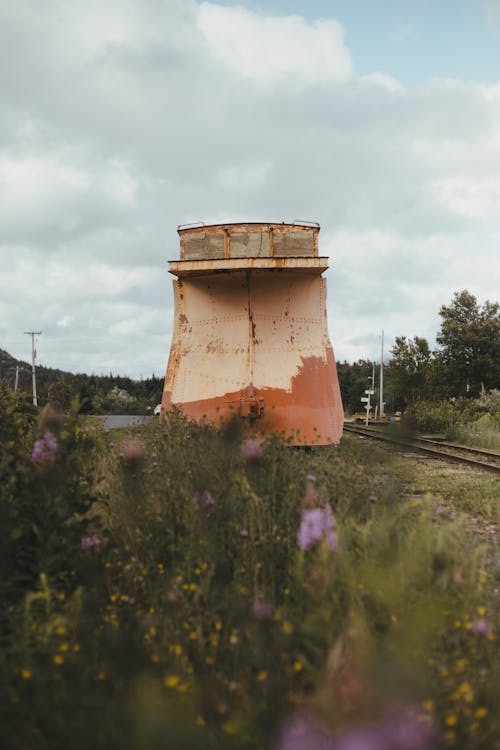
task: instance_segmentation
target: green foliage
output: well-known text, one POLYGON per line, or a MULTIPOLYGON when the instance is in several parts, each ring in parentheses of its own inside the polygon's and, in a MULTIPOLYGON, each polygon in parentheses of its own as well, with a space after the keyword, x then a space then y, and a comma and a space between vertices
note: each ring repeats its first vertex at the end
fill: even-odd
POLYGON ((477 398, 482 393, 497 386, 500 381, 500 304, 486 301, 481 307, 472 293, 465 291, 455 293, 449 306, 443 305, 440 310, 441 326, 436 338, 440 348, 431 353, 426 339, 416 336, 412 340, 403 335, 396 338, 387 372, 389 384, 388 393, 392 389, 395 402, 400 409, 421 400, 439 400, 443 398, 477 398))
MULTIPOLYGON (((453 522, 435 513, 432 499, 409 500, 391 475, 385 452, 355 440, 307 452, 270 439, 254 462, 243 459, 242 437, 234 426, 221 430, 189 422, 174 412, 166 423, 105 435, 81 430, 74 405, 72 417, 62 423, 46 412, 35 434, 32 422, 14 410, 1 416, 15 438, 20 477, 2 497, 10 553, 3 559, 4 609, 0 671, 0 740, 5 748, 89 747, 152 750, 163 748, 268 748, 280 722, 304 704, 334 730, 352 721, 360 725, 378 720, 395 701, 417 706, 446 733, 448 716, 456 716, 459 747, 492 746, 500 701, 491 684, 499 662, 494 639, 473 633, 474 622, 483 606, 496 634, 499 616, 485 586, 485 551, 469 539, 461 521, 453 522), (337 519, 338 547, 332 551, 324 542, 301 551, 296 542, 303 508, 331 506, 337 519), (56 459, 43 467, 34 465, 31 453, 34 438, 50 429, 58 434, 56 459), (466 682, 467 701, 452 696, 466 682), (489 716, 474 729, 475 712, 489 716), (346 679, 358 688, 345 697, 346 679), (30 567, 18 556, 28 548, 30 567)), ((14 464, 8 463, 3 470, 6 479, 14 464)))
POLYGON ((369 378, 371 377, 373 364, 367 360, 360 360, 353 363, 343 362, 337 364, 337 370, 344 409, 346 413, 354 413, 360 410, 361 406, 361 398, 369 385, 369 378))
POLYGON ((403 417, 403 424, 412 430, 427 433, 443 433, 450 436, 453 433, 457 420, 460 416, 460 406, 454 402, 446 401, 439 402, 431 401, 418 401, 408 407, 403 417))
POLYGON ((390 363, 390 376, 393 389, 395 393, 398 406, 402 409, 408 404, 426 397, 430 388, 431 361, 432 357, 427 339, 416 336, 412 339, 407 340, 405 336, 396 337, 395 343, 391 351, 392 355, 390 363))
MULTIPOLYGON (((161 401, 163 386, 163 378, 154 376, 139 380, 110 374, 105 376, 71 373, 38 365, 36 366, 38 399, 40 404, 50 403, 60 410, 67 410, 72 399, 78 397, 82 413, 102 413, 145 414, 161 401), (123 391, 126 395, 125 399, 117 402, 113 397, 113 391, 123 391)), ((26 393, 31 392, 31 378, 27 375, 31 368, 27 363, 18 361, 6 352, 0 349, 0 383, 13 385, 16 364, 20 366, 20 378, 19 387, 26 393)))
POLYGON ((54 409, 61 411, 65 411, 70 408, 71 398, 71 389, 65 378, 60 378, 48 387, 48 401, 54 409))
POLYGON ((403 423, 409 430, 432 433, 442 433, 448 438, 464 445, 474 446, 495 451, 500 449, 500 393, 497 389, 487 393, 483 393, 478 399, 453 399, 445 401, 419 401, 408 407, 403 418, 403 423))
POLYGON ((95 440, 90 434, 77 428, 78 405, 74 403, 72 413, 65 419, 46 408, 39 420, 35 420, 32 409, 23 405, 23 398, 4 388, 1 394, 0 417, 1 422, 0 439, 0 509, 3 540, 0 550, 0 592, 4 602, 16 602, 35 586, 41 574, 47 574, 60 591, 70 591, 74 586, 73 560, 75 548, 87 523, 84 517, 96 499, 88 480, 95 466, 95 440), (36 441, 45 439, 48 434, 54 442, 54 456, 46 460, 36 460, 35 451, 36 441))
POLYGON ((480 307, 473 294, 465 290, 455 293, 450 305, 441 307, 440 314, 442 321, 440 331, 437 336, 437 341, 441 348, 437 356, 443 370, 444 379, 450 396, 464 396, 469 393, 477 396, 483 388, 489 389, 497 386, 500 381, 500 304, 487 301, 480 307))

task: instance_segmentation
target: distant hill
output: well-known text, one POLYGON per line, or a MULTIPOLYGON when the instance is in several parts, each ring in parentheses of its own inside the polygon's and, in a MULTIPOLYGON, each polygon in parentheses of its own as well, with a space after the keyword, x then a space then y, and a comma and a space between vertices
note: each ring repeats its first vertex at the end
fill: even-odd
MULTIPOLYGON (((161 401, 163 378, 153 376, 149 378, 138 380, 111 374, 105 376, 81 373, 75 374, 58 369, 36 365, 37 393, 41 404, 56 398, 64 402, 76 396, 86 400, 87 410, 105 413, 143 413, 148 407, 152 408, 161 401)), ((19 375, 19 389, 30 392, 32 387, 31 372, 31 364, 22 360, 18 360, 5 350, 0 349, 0 382, 14 388, 16 365, 21 368, 19 375)))
MULTIPOLYGON (((14 384, 16 366, 23 368, 20 373, 19 380, 19 388, 31 389, 31 363, 22 360, 18 360, 5 350, 0 349, 0 381, 9 384, 14 384)), ((45 367, 37 364, 36 369, 37 384, 41 387, 48 386, 53 383, 62 378, 66 379, 70 381, 75 378, 80 378, 81 376, 55 368, 45 367)))

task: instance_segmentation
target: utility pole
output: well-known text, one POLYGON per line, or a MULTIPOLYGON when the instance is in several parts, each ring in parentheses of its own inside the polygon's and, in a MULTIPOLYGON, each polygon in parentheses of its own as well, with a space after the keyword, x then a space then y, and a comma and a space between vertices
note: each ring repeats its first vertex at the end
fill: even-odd
POLYGON ((35 336, 41 335, 41 331, 31 331, 27 332, 23 332, 27 335, 31 335, 32 341, 32 379, 33 401, 33 405, 37 406, 36 380, 35 362, 37 353, 35 347, 35 336))
POLYGON ((380 371, 380 384, 379 403, 379 416, 381 419, 385 411, 385 403, 383 399, 384 377, 384 331, 382 328, 381 337, 381 348, 380 371))

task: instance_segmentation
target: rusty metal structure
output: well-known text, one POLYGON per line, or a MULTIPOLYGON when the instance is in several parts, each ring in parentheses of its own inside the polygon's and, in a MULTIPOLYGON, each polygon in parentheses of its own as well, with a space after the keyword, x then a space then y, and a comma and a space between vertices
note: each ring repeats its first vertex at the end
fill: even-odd
POLYGON ((326 305, 326 281, 321 274, 328 268, 328 259, 318 254, 319 225, 307 222, 288 223, 249 223, 206 225, 188 225, 178 228, 180 239, 180 260, 169 261, 169 271, 178 278, 173 281, 175 310, 174 327, 162 401, 162 414, 176 406, 195 419, 219 423, 236 415, 242 419, 249 433, 280 433, 293 444, 321 445, 339 442, 342 433, 343 411, 333 351, 328 335, 326 305))

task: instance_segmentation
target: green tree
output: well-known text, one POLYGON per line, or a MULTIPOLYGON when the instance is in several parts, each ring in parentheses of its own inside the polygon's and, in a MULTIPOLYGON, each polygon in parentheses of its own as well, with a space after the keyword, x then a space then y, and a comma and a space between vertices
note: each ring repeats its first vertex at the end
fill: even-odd
POLYGON ((412 340, 403 335, 395 338, 395 343, 391 351, 392 356, 389 367, 391 383, 396 403, 402 408, 409 404, 426 397, 429 390, 432 361, 432 354, 428 342, 425 338, 415 336, 412 340))
POLYGON ((343 404, 346 413, 354 413, 362 410, 363 406, 360 399, 369 385, 369 378, 372 374, 372 362, 365 360, 359 360, 353 363, 344 362, 342 363, 337 363, 337 369, 343 404))
POLYGON ((483 388, 488 389, 497 388, 500 384, 500 304, 486 301, 481 307, 478 303, 476 297, 466 290, 455 293, 450 305, 441 307, 440 314, 442 321, 437 341, 441 349, 436 353, 447 395, 452 396, 463 396, 469 394, 477 397, 483 388))
POLYGON ((70 406, 72 394, 70 387, 65 378, 60 378, 55 382, 48 386, 48 401, 53 407, 61 411, 66 411, 70 406))

